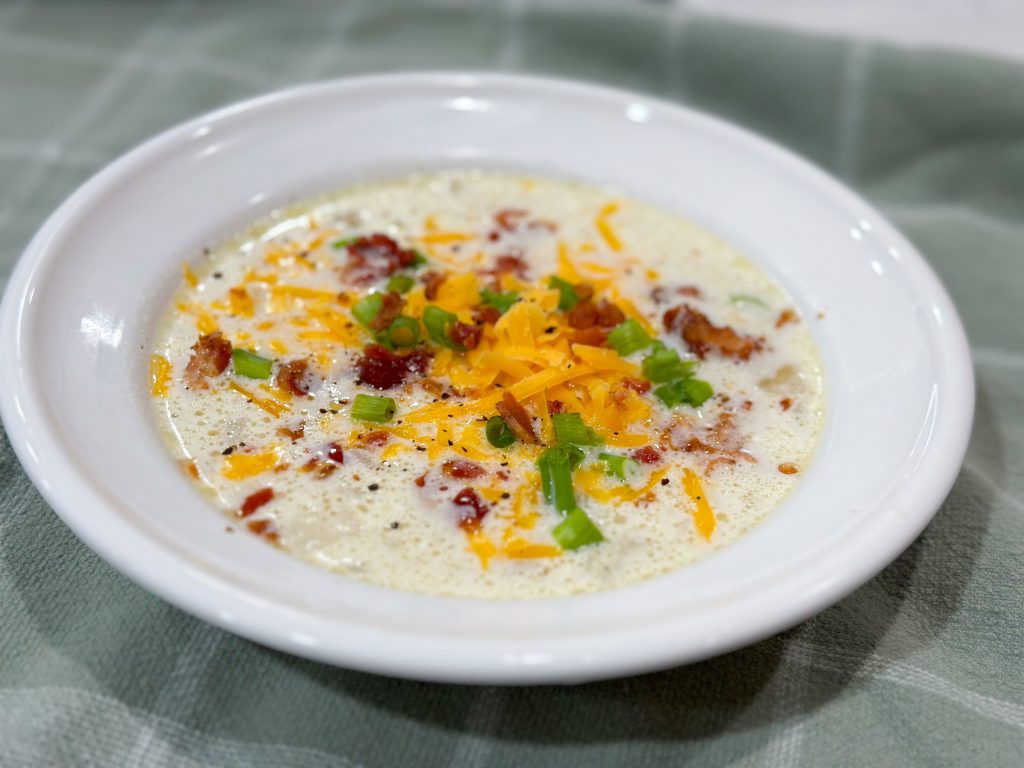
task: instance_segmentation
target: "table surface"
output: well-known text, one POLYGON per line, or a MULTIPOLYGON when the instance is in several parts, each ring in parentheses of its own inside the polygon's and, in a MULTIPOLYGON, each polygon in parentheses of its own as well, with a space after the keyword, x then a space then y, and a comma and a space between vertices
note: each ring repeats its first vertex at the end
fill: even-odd
POLYGON ((399 69, 475 68, 552 74, 634 88, 713 112, 774 138, 851 184, 882 209, 917 245, 947 285, 967 326, 979 386, 974 429, 964 469, 932 524, 896 562, 844 601, 785 633, 717 659, 656 674, 580 686, 509 689, 414 683, 337 669, 270 651, 193 619, 127 581, 82 545, 38 496, 0 435, 0 766, 263 766, 526 765, 907 766, 1019 764, 1024 738, 1024 310, 1024 64, 791 32, 711 18, 676 4, 483 3, 319 2, 37 2, 0 3, 0 274, 4 279, 36 227, 72 190, 106 162, 150 135, 187 117, 246 96, 313 79, 399 69))

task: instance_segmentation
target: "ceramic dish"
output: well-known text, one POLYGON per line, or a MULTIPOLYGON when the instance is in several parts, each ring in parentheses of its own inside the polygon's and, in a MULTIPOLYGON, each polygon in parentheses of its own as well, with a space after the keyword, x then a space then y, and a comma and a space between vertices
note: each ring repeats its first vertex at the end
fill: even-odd
POLYGON ((224 109, 168 131, 114 162, 75 193, 48 221, 26 250, 8 286, 2 310, 2 415, 12 443, 31 478, 62 518, 86 543, 128 576, 184 610, 257 642, 322 661, 387 674, 443 681, 525 683, 581 681, 654 669, 719 654, 786 628, 841 598, 890 563, 921 531, 946 496, 964 456, 973 408, 973 380, 965 336, 950 300, 920 255, 877 212, 849 191, 792 154, 722 121, 636 94, 545 79, 471 74, 411 74, 354 79, 293 89, 224 109), (224 518, 201 498, 165 451, 149 412, 146 368, 155 322, 178 281, 182 261, 279 206, 361 180, 450 166, 496 168, 602 183, 676 212, 727 240, 781 283, 809 321, 822 354, 827 388, 827 422, 818 455, 795 491, 768 519, 731 546, 693 566, 630 587, 582 596, 524 602, 491 602, 431 597, 381 589, 305 565, 252 536, 224 535, 224 518))

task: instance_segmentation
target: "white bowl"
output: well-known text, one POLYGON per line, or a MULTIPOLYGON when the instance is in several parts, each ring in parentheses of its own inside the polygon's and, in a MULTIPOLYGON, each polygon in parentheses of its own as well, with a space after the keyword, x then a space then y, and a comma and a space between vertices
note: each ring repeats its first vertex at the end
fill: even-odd
POLYGON ((880 214, 844 187, 789 152, 717 119, 637 94, 552 80, 479 74, 407 74, 329 82, 277 93, 205 115, 146 142, 99 173, 60 207, 31 242, 8 285, 2 309, 2 417, 27 473, 66 523, 93 549, 138 583, 187 611, 256 642, 326 662, 388 674, 443 681, 518 683, 567 682, 622 675, 706 658, 770 635, 828 606, 877 573, 917 536, 947 494, 964 455, 973 411, 973 378, 965 336, 950 300, 920 255, 880 214), (828 417, 818 456, 791 496, 764 523, 713 557, 663 577, 603 593, 525 602, 491 602, 432 597, 387 590, 313 568, 247 535, 225 535, 225 519, 197 493, 166 452, 149 413, 146 366, 154 325, 180 275, 181 261, 283 204, 368 178, 456 165, 507 168, 608 183, 688 217, 740 249, 784 284, 811 325, 825 364, 828 417))

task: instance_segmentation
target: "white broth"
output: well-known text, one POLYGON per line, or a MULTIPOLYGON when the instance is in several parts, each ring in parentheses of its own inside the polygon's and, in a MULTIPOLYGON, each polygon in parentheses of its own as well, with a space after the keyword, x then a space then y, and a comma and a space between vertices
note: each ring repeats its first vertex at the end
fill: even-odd
POLYGON ((807 325, 780 287, 755 265, 712 236, 668 212, 589 185, 479 171, 452 171, 357 186, 272 216, 209 253, 190 269, 161 322, 150 368, 157 419, 171 452, 228 519, 233 536, 254 533, 311 564, 380 585, 430 594, 501 599, 537 598, 610 589, 678 569, 731 542, 779 505, 810 464, 823 424, 824 395, 819 357, 807 325), (579 511, 568 509, 564 474, 579 511), (543 476, 559 486, 546 499, 543 476))

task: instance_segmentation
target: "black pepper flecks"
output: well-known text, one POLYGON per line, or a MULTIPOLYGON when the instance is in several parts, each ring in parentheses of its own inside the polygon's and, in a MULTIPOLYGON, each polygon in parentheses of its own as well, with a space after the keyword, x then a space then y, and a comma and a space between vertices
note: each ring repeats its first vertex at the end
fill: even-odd
POLYGON ((372 491, 376 491, 380 488, 379 484, 375 483, 373 483, 368 485, 368 490, 372 491))
POLYGON ((667 486, 670 482, 671 481, 667 478, 663 478, 660 482, 662 486, 667 486))

